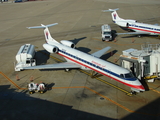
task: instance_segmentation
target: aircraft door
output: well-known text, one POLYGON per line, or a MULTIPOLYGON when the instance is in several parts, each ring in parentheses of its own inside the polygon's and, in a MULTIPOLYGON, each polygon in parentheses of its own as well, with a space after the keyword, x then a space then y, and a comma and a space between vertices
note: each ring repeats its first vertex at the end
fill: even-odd
POLYGON ((126 25, 127 29, 129 27, 129 23, 127 23, 126 25))

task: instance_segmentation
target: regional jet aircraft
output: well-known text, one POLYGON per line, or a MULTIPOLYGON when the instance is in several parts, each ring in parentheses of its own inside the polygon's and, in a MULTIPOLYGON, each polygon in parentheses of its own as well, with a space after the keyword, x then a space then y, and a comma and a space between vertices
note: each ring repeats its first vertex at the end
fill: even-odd
POLYGON ((103 12, 107 12, 110 11, 111 13, 112 19, 114 23, 120 26, 128 29, 132 31, 133 31, 135 32, 121 33, 117 33, 118 35, 125 34, 135 34, 139 35, 140 38, 140 35, 146 35, 144 34, 151 35, 160 35, 160 26, 156 25, 147 24, 143 23, 140 23, 135 20, 129 19, 123 19, 118 16, 117 12, 116 11, 120 8, 118 8, 116 9, 103 10, 103 12))
POLYGON ((134 77, 132 73, 128 70, 119 66, 103 60, 98 57, 101 57, 108 49, 109 51, 110 47, 107 47, 90 55, 90 54, 85 53, 75 49, 75 44, 69 41, 65 40, 63 40, 59 42, 52 38, 48 29, 48 27, 54 26, 55 25, 59 23, 53 23, 55 24, 45 25, 41 24, 41 26, 28 27, 29 29, 36 28, 44 28, 44 31, 46 42, 43 46, 49 53, 54 53, 58 54, 62 56, 66 59, 67 62, 60 63, 54 64, 45 65, 41 65, 29 67, 25 67, 22 69, 71 69, 75 68, 79 69, 90 70, 96 71, 96 72, 109 77, 117 81, 130 87, 131 87, 131 90, 136 92, 145 91, 144 87, 143 86, 138 79, 134 77))

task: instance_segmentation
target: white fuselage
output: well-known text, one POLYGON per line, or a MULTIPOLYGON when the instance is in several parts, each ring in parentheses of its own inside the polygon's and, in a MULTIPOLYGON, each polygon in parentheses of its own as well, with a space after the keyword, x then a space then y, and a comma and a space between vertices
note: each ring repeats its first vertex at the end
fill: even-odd
POLYGON ((69 47, 59 43, 51 42, 53 41, 48 41, 49 46, 50 45, 53 45, 57 47, 58 47, 58 52, 56 53, 71 61, 77 64, 82 66, 81 69, 93 70, 99 73, 109 77, 128 86, 132 88, 134 88, 140 91, 144 91, 144 87, 141 84, 138 79, 133 76, 132 75, 129 70, 126 69, 111 63, 98 58, 86 53, 80 51, 69 47), (127 76, 128 74, 129 76, 129 77, 127 76))
POLYGON ((144 23, 140 23, 135 20, 129 19, 124 19, 120 18, 116 12, 115 10, 112 14, 112 18, 113 22, 122 27, 124 27, 132 30, 136 32, 149 33, 147 34, 154 35, 160 35, 160 26, 156 25, 153 25, 144 23))
MULTIPOLYGON (((74 50, 75 46, 74 43, 70 42, 71 41, 62 40, 61 43, 57 42, 56 40, 52 38, 50 33, 48 29, 48 27, 50 27, 58 24, 59 23, 55 23, 53 24, 45 25, 41 24, 41 26, 38 26, 28 27, 29 29, 38 28, 44 28, 44 32, 46 41, 46 44, 43 44, 43 47, 50 53, 56 53, 62 56, 69 62, 66 63, 70 63, 69 68, 79 68, 87 70, 93 70, 99 73, 109 77, 115 80, 128 86, 133 90, 133 89, 138 92, 141 91, 145 91, 145 90, 143 86, 139 81, 138 79, 134 77, 130 71, 126 69, 103 60, 93 56, 93 55, 97 56, 101 56, 99 52, 98 53, 96 52, 98 55, 95 54, 91 55, 88 54, 75 49, 74 50)), ((24 68, 22 69, 33 69, 48 68, 52 68, 54 67, 50 65, 48 66, 41 65, 43 66, 32 67, 24 68)), ((61 67, 62 69, 64 65, 60 64, 62 65, 61 67)), ((68 67, 65 67, 65 69, 68 69, 68 67)), ((106 46, 106 49, 104 48, 106 50, 108 49, 106 46)), ((61 66, 57 67, 60 68, 60 67, 61 66)))
POLYGON ((159 35, 160 33, 160 26, 148 24, 142 23, 137 23, 139 22, 133 23, 129 22, 128 25, 128 27, 127 28, 131 29, 137 32, 146 32, 150 34, 151 35, 159 35))

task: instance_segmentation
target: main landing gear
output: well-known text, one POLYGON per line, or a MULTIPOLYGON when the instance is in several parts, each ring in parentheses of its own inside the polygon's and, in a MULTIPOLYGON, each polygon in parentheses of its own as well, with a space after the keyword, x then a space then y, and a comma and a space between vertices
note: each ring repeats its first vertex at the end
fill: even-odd
POLYGON ((94 78, 104 76, 98 73, 95 73, 95 71, 91 71, 91 75, 90 73, 91 78, 94 78))
POLYGON ((66 72, 70 71, 71 70, 66 68, 65 71, 66 72))
POLYGON ((135 91, 131 91, 130 94, 135 95, 138 93, 135 91))

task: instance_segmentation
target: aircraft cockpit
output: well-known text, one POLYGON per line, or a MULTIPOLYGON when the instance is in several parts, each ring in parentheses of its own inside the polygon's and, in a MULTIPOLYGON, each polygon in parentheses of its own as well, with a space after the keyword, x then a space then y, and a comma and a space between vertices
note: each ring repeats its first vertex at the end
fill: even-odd
POLYGON ((134 76, 131 72, 130 73, 122 74, 120 74, 120 77, 123 78, 133 78, 134 76))

